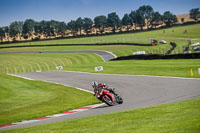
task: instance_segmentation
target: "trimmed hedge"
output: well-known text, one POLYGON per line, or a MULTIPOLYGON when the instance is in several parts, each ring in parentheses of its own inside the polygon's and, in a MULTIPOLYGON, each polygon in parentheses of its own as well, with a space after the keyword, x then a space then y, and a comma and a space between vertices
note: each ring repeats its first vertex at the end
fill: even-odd
POLYGON ((200 53, 194 53, 190 54, 181 54, 165 55, 154 54, 152 55, 134 55, 124 56, 118 57, 114 59, 113 59, 110 61, 117 60, 146 60, 161 59, 200 59, 200 53))

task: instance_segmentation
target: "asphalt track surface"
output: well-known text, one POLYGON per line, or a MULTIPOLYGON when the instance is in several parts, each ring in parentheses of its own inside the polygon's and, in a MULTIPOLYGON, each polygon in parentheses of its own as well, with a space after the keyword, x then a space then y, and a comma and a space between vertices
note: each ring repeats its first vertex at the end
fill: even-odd
POLYGON ((108 61, 117 57, 117 56, 110 52, 106 51, 99 51, 95 50, 91 51, 89 50, 85 50, 83 51, 25 51, 11 52, 1 52, 0 54, 11 54, 26 53, 91 53, 99 55, 104 61, 108 61))
POLYGON ((168 103, 175 102, 183 100, 191 99, 200 97, 200 79, 184 78, 167 77, 151 76, 128 75, 106 74, 84 73, 80 72, 60 71, 49 71, 47 72, 24 73, 14 74, 17 76, 21 76, 27 78, 57 83, 69 86, 81 88, 86 90, 93 91, 91 84, 92 81, 102 81, 106 83, 111 87, 116 88, 116 91, 121 95, 124 100, 123 104, 110 107, 106 105, 93 109, 82 112, 55 118, 52 118, 32 123, 28 123, 20 125, 3 128, 8 129, 17 128, 50 123, 70 119, 89 116, 94 115, 114 112, 150 106, 168 103))

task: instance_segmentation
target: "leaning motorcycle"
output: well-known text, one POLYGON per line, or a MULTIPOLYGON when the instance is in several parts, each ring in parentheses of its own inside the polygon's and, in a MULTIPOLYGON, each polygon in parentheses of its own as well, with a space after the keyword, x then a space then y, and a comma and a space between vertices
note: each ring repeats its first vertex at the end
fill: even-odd
POLYGON ((114 88, 112 89, 107 90, 109 89, 98 89, 95 82, 94 84, 93 82, 92 86, 93 86, 96 98, 100 100, 110 106, 112 106, 118 103, 118 104, 122 104, 123 102, 123 101, 122 97, 117 94, 116 93, 114 88))

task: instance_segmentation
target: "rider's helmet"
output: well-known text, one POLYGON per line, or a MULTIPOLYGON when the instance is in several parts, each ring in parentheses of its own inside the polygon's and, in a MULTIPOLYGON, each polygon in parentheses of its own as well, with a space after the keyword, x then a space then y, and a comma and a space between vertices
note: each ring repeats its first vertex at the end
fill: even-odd
POLYGON ((92 87, 95 88, 99 85, 98 84, 95 80, 95 82, 92 82, 92 87))
POLYGON ((104 88, 102 89, 106 88, 106 84, 104 83, 99 83, 98 86, 98 88, 104 88))

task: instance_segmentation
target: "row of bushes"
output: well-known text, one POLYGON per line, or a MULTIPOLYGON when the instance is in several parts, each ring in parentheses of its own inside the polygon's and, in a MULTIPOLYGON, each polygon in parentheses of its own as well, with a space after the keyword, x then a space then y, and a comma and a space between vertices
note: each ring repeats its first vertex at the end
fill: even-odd
POLYGON ((124 56, 118 57, 114 59, 111 60, 146 60, 161 59, 200 59, 200 53, 192 53, 190 54, 181 54, 165 55, 154 54, 152 55, 134 55, 124 56))

